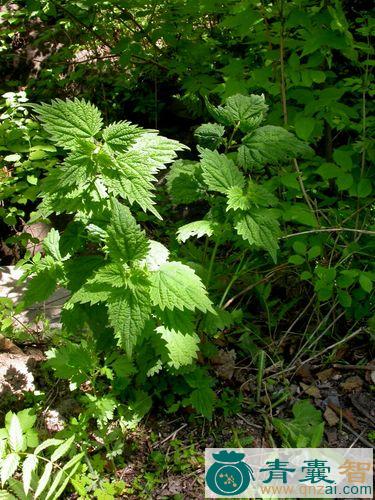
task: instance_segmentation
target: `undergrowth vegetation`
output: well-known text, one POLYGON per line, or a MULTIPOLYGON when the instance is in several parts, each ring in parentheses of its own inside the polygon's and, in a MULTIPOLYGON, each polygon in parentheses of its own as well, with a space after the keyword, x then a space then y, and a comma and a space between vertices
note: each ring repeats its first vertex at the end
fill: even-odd
MULTIPOLYGON (((245 447, 261 441, 263 446, 320 447, 329 436, 325 423, 331 427, 344 417, 354 427, 351 413, 321 396, 316 380, 332 383, 333 377, 319 374, 341 366, 373 374, 375 252, 374 187, 373 48, 374 18, 362 2, 293 0, 263 1, 171 0, 167 2, 34 0, 6 3, 0 9, 1 36, 0 168, 1 262, 22 272, 18 301, 5 294, 0 298, 0 498, 157 498, 169 497, 161 487, 167 476, 192 475, 202 467, 202 439, 218 446, 245 447), (2 351, 26 357, 31 347, 41 352, 31 390, 5 392, 11 382, 1 373, 2 351), (42 316, 61 290, 65 295, 57 326, 42 316), (185 422, 164 439, 153 430, 169 419, 185 422), (200 429, 193 443, 175 438, 180 429, 200 429), (262 438, 231 423, 238 417, 261 430, 262 438), (42 302, 42 314, 24 324, 20 318, 42 302), (142 464, 126 479, 131 458, 139 453, 142 464), (154 428, 144 440, 142 425, 154 428), (169 442, 166 455, 157 448, 169 442), (34 229, 45 228, 42 238, 34 229)), ((366 375, 369 394, 374 388, 374 379, 366 375)))

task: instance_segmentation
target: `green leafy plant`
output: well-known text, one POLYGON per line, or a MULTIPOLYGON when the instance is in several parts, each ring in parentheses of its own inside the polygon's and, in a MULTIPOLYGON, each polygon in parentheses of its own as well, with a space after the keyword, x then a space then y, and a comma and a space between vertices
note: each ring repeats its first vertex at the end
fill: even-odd
POLYGON ((5 498, 17 498, 21 500, 28 498, 55 499, 59 498, 80 466, 84 453, 77 453, 63 465, 62 460, 70 451, 74 442, 74 435, 66 440, 53 438, 45 440, 40 443, 37 432, 34 427, 36 417, 31 410, 26 409, 16 413, 8 412, 5 418, 5 427, 0 429, 0 473, 1 487, 6 489, 0 490, 0 494, 10 490, 16 497, 10 494, 5 498))
MULTIPOLYGON (((268 107, 263 96, 252 95, 248 96, 238 94, 227 99, 224 106, 214 107, 207 101, 208 111, 220 124, 205 124, 197 129, 196 136, 200 144, 198 150, 201 158, 198 163, 176 161, 168 175, 168 188, 174 203, 190 203, 202 198, 209 203, 211 208, 203 220, 192 222, 183 226, 178 229, 178 239, 181 243, 194 236, 199 237, 206 235, 215 241, 208 269, 207 283, 210 281, 212 269, 218 246, 227 242, 234 243, 237 248, 242 248, 241 241, 245 241, 249 246, 267 250, 275 262, 277 258, 278 240, 281 235, 279 220, 283 214, 281 201, 274 193, 276 187, 271 179, 257 180, 257 172, 262 171, 266 165, 276 166, 302 155, 311 155, 311 149, 284 128, 271 125, 260 126, 265 118, 268 107)), ((296 208, 304 210, 298 203, 296 208)))
MULTIPOLYGON (((102 130, 102 118, 97 107, 82 100, 74 99, 33 106, 55 145, 67 151, 65 160, 49 172, 42 185, 42 199, 34 218, 45 218, 52 214, 67 214, 72 219, 62 234, 53 228, 44 241, 45 258, 38 256, 24 264, 25 275, 34 274, 24 298, 25 305, 46 299, 59 284, 68 289, 71 295, 64 307, 62 317, 65 330, 72 332, 79 330, 85 322, 92 331, 96 342, 109 351, 115 342, 137 364, 138 378, 152 376, 163 368, 172 372, 190 366, 197 357, 199 338, 196 332, 193 313, 197 311, 215 313, 201 280, 192 268, 178 261, 170 260, 168 249, 160 243, 149 239, 144 231, 137 223, 129 207, 136 205, 160 218, 154 200, 155 175, 176 157, 176 152, 185 148, 177 142, 160 136, 156 131, 146 130, 124 121, 112 124, 102 130)), ((75 379, 81 371, 76 366, 71 375, 75 379)), ((74 353, 69 349, 64 356, 61 351, 60 360, 74 353)), ((83 365, 83 358, 76 361, 83 365)))
POLYGON ((273 418, 272 423, 282 440, 282 445, 289 448, 302 447, 319 447, 322 441, 324 432, 324 423, 322 417, 321 412, 314 407, 308 400, 299 400, 292 407, 293 419, 285 419, 273 418))

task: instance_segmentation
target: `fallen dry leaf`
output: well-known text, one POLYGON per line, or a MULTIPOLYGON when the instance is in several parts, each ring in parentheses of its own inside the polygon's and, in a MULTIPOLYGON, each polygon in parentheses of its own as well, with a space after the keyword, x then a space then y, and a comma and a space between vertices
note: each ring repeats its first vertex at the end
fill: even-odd
POLYGON ((300 384, 306 394, 312 397, 317 398, 321 398, 321 394, 319 388, 314 385, 309 386, 309 385, 302 383, 300 384))
POLYGON ((322 382, 324 382, 332 378, 334 371, 332 368, 330 368, 322 371, 317 374, 318 379, 322 382))
POLYGON ((340 385, 341 388, 346 391, 349 392, 355 391, 361 389, 363 384, 363 381, 358 375, 349 377, 343 382, 340 385))
POLYGON ((334 426, 338 423, 340 419, 339 418, 333 410, 329 407, 327 407, 323 415, 329 426, 333 427, 334 426))

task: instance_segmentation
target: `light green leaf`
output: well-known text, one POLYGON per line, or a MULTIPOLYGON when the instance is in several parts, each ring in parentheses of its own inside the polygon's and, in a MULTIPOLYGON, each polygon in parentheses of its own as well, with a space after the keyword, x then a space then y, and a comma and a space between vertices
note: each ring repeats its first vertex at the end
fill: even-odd
POLYGON ((146 161, 151 173, 156 173, 160 170, 163 169, 177 157, 177 151, 182 151, 190 148, 174 140, 161 136, 160 137, 156 131, 147 131, 137 138, 135 142, 131 147, 130 151, 141 152, 147 160, 146 161))
POLYGON ((166 328, 161 326, 156 329, 157 333, 161 335, 162 339, 165 341, 168 354, 168 365, 177 369, 181 367, 181 366, 190 365, 197 356, 199 341, 199 337, 195 333, 187 334, 183 334, 182 332, 166 328))
POLYGON ((127 150, 135 143, 137 138, 145 132, 143 129, 127 121, 121 121, 119 122, 115 122, 111 124, 102 131, 103 138, 107 145, 112 150, 116 152, 123 152, 127 150))
POLYGON ((9 453, 5 458, 5 459, 0 462, 0 477, 2 485, 3 487, 5 483, 13 474, 14 474, 17 469, 18 465, 20 461, 20 456, 15 453, 9 453))
POLYGON ((58 447, 53 453, 50 458, 51 462, 55 462, 64 456, 70 449, 73 443, 74 443, 75 436, 73 433, 73 435, 61 444, 58 447))
POLYGON ((52 256, 55 260, 61 261, 61 255, 59 246, 60 240, 60 235, 58 231, 56 229, 52 228, 49 232, 46 237, 43 241, 43 247, 47 254, 52 256))
POLYGON ((85 101, 76 98, 72 100, 63 101, 59 99, 53 100, 51 104, 34 105, 33 107, 38 113, 39 117, 48 133, 52 135, 52 140, 57 144, 67 149, 73 149, 76 144, 76 139, 91 139, 100 131, 102 124, 101 114, 95 106, 85 101))
POLYGON ((21 425, 19 420, 16 414, 12 414, 8 430, 9 436, 8 440, 11 450, 15 452, 19 452, 23 450, 24 444, 24 440, 21 425))
POLYGON ((213 312, 210 300, 208 299, 206 291, 200 279, 191 268, 179 262, 168 262, 161 266, 159 270, 151 275, 151 289, 150 294, 153 304, 159 306, 162 310, 166 308, 171 309, 177 308, 182 310, 184 308, 191 310, 199 309, 203 312, 209 311, 213 312))
POLYGON ((25 494, 27 495, 29 491, 31 482, 32 474, 36 469, 38 465, 38 457, 32 454, 29 454, 26 458, 23 464, 22 468, 22 472, 23 486, 25 494))
POLYGON ((195 237, 199 238, 205 235, 210 236, 214 233, 214 225, 212 221, 206 220, 199 220, 201 221, 196 221, 185 225, 180 227, 177 231, 177 240, 180 242, 184 242, 191 237, 195 237))
POLYGON ((231 209, 236 211, 237 210, 247 210, 250 206, 250 202, 248 196, 244 192, 242 188, 238 186, 232 186, 227 192, 227 211, 231 209))
POLYGON ((149 271, 155 271, 159 269, 161 265, 167 262, 169 257, 169 250, 165 246, 158 242, 153 240, 149 240, 150 248, 148 253, 146 257, 142 263, 144 262, 149 271))
POLYGON ((42 494, 46 487, 50 479, 53 467, 53 463, 49 461, 50 462, 47 462, 41 477, 40 478, 34 496, 35 499, 39 497, 42 494))
POLYGON ((51 438, 44 441, 34 450, 34 454, 37 455, 39 455, 41 451, 42 451, 47 448, 53 446, 57 446, 64 442, 63 441, 62 439, 51 438))
POLYGON ((202 176, 209 190, 216 191, 225 194, 231 187, 236 186, 243 188, 245 183, 244 177, 232 160, 223 154, 220 154, 216 151, 212 151, 208 149, 200 149, 201 160, 202 176))

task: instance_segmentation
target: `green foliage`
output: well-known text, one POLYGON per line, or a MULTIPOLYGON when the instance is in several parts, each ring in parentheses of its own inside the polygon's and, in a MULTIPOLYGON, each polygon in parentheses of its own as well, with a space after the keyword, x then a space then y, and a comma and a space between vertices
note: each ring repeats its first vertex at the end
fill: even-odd
POLYGON ((316 448, 320 446, 323 438, 324 430, 324 423, 322 417, 321 412, 314 407, 308 400, 300 400, 294 404, 292 409, 293 415, 293 419, 283 419, 273 418, 272 423, 282 440, 282 445, 289 448, 308 447, 316 448))
MULTIPOLYGON (((261 122, 265 119, 267 108, 264 97, 255 95, 247 96, 238 94, 228 99, 223 107, 214 107, 206 101, 210 112, 220 122, 227 126, 225 137, 223 132, 221 142, 224 152, 198 147, 201 159, 199 165, 190 175, 194 175, 201 192, 207 191, 203 197, 213 206, 204 221, 191 223, 178 229, 178 239, 183 242, 192 235, 199 237, 205 234, 219 241, 223 226, 223 212, 226 211, 225 221, 231 224, 238 234, 253 247, 267 249, 273 260, 277 260, 278 239, 281 235, 278 219, 281 212, 268 208, 279 205, 279 201, 272 191, 272 184, 261 184, 248 177, 247 172, 255 167, 284 163, 300 155, 310 155, 311 149, 283 128, 269 125, 260 127, 261 122), (238 149, 237 163, 231 158, 235 158, 231 150, 238 149), (239 131, 248 132, 253 130, 245 136, 239 135, 239 131), (210 190, 225 196, 212 195, 210 190)), ((179 186, 183 184, 184 172, 178 162, 168 174, 168 189, 173 200, 184 204, 188 201, 183 192, 180 200, 181 190, 179 186)), ((235 238, 229 237, 236 243, 235 238)))
MULTIPOLYGON (((184 149, 178 142, 158 136, 156 131, 146 131, 127 122, 112 124, 103 130, 101 143, 99 137, 102 120, 98 109, 89 103, 75 99, 67 102, 58 100, 34 107, 55 142, 68 151, 66 159, 48 174, 43 183, 42 202, 36 214, 71 213, 74 219, 69 225, 78 224, 83 229, 79 240, 71 239, 68 226, 64 233, 52 229, 43 245, 46 257, 36 256, 23 266, 27 273, 33 275, 24 298, 25 305, 46 299, 58 285, 66 287, 72 294, 63 309, 63 325, 66 331, 74 334, 79 325, 87 321, 97 343, 103 343, 108 353, 115 342, 132 367, 130 358, 134 359, 138 369, 132 368, 128 374, 139 372, 139 386, 142 387, 142 380, 155 374, 162 368, 176 372, 182 367, 192 366, 197 357, 199 340, 193 319, 180 326, 178 310, 187 315, 189 311, 215 314, 201 279, 192 268, 177 261, 169 260, 169 251, 162 244, 148 239, 145 230, 138 225, 129 207, 123 204, 124 198, 131 206, 135 201, 144 211, 148 210, 159 216, 153 204, 154 174, 173 160, 177 151, 184 149), (95 325, 90 322, 95 315, 101 318, 95 325)), ((98 370, 100 347, 97 352, 83 340, 79 345, 70 343, 49 352, 49 364, 59 377, 69 379, 72 390, 92 377, 92 369, 98 370)), ((115 411, 124 412, 125 421, 138 421, 149 408, 150 397, 142 391, 137 393, 137 384, 128 397, 138 402, 139 397, 148 401, 138 417, 133 402, 126 410, 117 402, 118 388, 106 398, 98 398, 88 395, 85 402, 91 410, 88 414, 98 419, 101 425, 113 417, 115 411)), ((124 380, 109 363, 101 368, 109 379, 119 378, 120 389, 124 387, 124 380)))
POLYGON ((12 498, 24 499, 29 498, 55 499, 59 498, 80 466, 84 453, 77 453, 63 465, 61 460, 70 452, 74 442, 74 435, 67 440, 51 438, 39 443, 38 434, 34 427, 36 417, 31 410, 26 409, 16 413, 8 412, 5 418, 5 427, 0 429, 0 475, 2 492, 12 492, 12 498))
POLYGON ((40 179, 43 173, 55 163, 56 148, 48 142, 38 123, 30 117, 28 106, 28 99, 24 90, 19 92, 8 92, 4 94, 0 107, 1 112, 0 119, 0 160, 1 164, 0 173, 0 216, 7 225, 14 226, 18 225, 21 218, 26 216, 26 205, 36 200, 39 188, 40 179))

